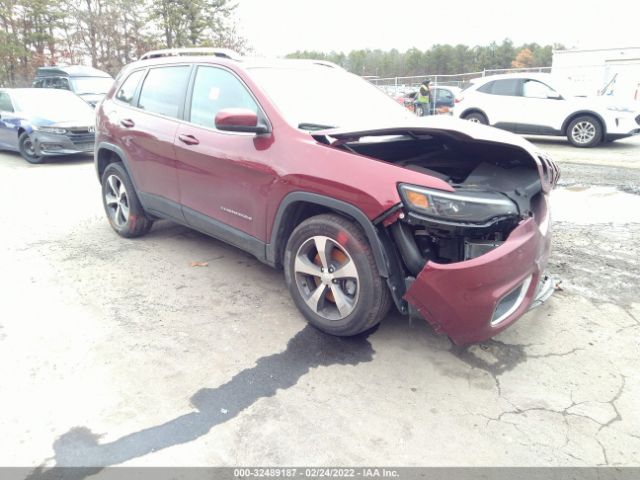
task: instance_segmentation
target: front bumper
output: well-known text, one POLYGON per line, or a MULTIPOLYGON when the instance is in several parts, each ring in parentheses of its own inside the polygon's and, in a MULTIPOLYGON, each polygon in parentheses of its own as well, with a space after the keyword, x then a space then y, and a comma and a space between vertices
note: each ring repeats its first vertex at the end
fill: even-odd
POLYGON ((640 115, 635 114, 615 113, 607 120, 606 137, 613 139, 618 139, 640 134, 640 115))
POLYGON ((553 293, 553 280, 546 280, 544 273, 550 251, 551 234, 548 212, 544 212, 544 221, 537 222, 535 218, 529 218, 517 226, 502 245, 487 253, 471 260, 448 264, 428 262, 407 291, 404 298, 440 333, 446 333, 456 345, 482 341, 494 336, 517 320, 529 309, 539 305, 553 293))
POLYGON ((95 133, 75 134, 54 134, 35 131, 30 134, 33 141, 36 154, 40 156, 50 156, 67 155, 83 153, 92 154, 94 150, 95 140, 95 133))

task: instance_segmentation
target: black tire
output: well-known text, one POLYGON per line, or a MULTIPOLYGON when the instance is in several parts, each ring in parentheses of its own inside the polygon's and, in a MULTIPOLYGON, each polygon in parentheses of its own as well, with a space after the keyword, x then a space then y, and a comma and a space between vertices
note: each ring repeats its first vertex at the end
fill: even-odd
POLYGON ((102 195, 103 205, 109 221, 113 229, 120 235, 127 238, 132 238, 144 235, 150 230, 153 222, 145 213, 140 203, 132 183, 122 163, 118 162, 109 164, 102 175, 102 195))
MULTIPOLYGON (((359 227, 352 222, 336 214, 323 214, 305 220, 293 231, 287 242, 284 257, 285 280, 295 304, 311 325, 327 333, 339 336, 352 336, 368 330, 376 325, 384 318, 391 304, 391 296, 385 281, 379 274, 371 248, 364 234, 359 227), (296 259, 304 255, 305 248, 310 245, 311 251, 308 255, 314 256, 313 250, 317 245, 316 238, 327 238, 327 244, 331 244, 327 260, 330 265, 327 272, 338 272, 339 268, 352 262, 356 270, 356 278, 327 280, 326 287, 321 277, 296 273, 296 259), (349 313, 340 318, 327 318, 331 311, 339 317, 342 312, 338 307, 334 294, 351 300, 349 313), (317 304, 323 306, 314 310, 309 306, 303 295, 309 300, 312 296, 311 292, 322 287, 326 294, 317 304), (340 256, 347 261, 341 264, 335 258, 340 256), (347 282, 352 282, 351 291, 347 282)), ((324 263, 319 260, 313 267, 318 268, 324 263)), ((315 257, 319 257, 317 247, 315 257)))
POLYGON ((472 113, 465 115, 464 119, 475 123, 479 123, 484 125, 488 125, 488 121, 487 117, 483 114, 479 112, 472 112, 472 113))
POLYGON ((44 158, 43 156, 36 155, 31 137, 27 132, 23 132, 19 137, 19 143, 18 145, 21 156, 27 161, 32 164, 39 164, 43 162, 44 158))
POLYGON ((603 138, 603 128, 598 119, 590 115, 582 115, 571 121, 567 128, 566 134, 569 141, 574 147, 583 148, 589 148, 600 144, 603 138))

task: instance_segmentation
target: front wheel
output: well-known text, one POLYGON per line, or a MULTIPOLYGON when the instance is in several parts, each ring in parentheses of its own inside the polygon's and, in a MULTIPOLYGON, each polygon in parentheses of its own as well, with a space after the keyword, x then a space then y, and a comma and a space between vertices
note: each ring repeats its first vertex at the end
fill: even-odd
POLYGON ((27 132, 23 132, 19 137, 19 141, 18 145, 20 154, 23 158, 30 163, 34 164, 38 164, 43 161, 44 157, 36 154, 35 147, 32 139, 27 132))
POLYGON ((379 273, 369 243, 360 228, 350 221, 336 214, 324 214, 307 219, 294 230, 287 243, 284 259, 285 279, 296 306, 310 323, 326 333, 341 336, 350 336, 366 331, 380 322, 389 310, 391 298, 387 285, 379 273))
POLYGON ((600 122, 593 117, 588 115, 575 118, 569 125, 567 131, 567 137, 570 143, 575 147, 586 148, 593 147, 600 143, 603 137, 603 130, 600 122))

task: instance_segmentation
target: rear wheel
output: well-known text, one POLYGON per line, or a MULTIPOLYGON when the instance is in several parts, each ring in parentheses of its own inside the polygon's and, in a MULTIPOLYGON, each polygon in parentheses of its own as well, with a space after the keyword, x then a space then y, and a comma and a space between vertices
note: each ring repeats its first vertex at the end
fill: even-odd
POLYGON ((589 115, 587 115, 578 117, 571 122, 567 129, 567 137, 570 143, 576 147, 587 148, 595 146, 601 142, 603 135, 603 130, 599 121, 595 118, 589 115))
POLYGON ((148 233, 153 222, 145 213, 140 203, 130 178, 121 163, 111 163, 104 171, 102 179, 102 194, 105 211, 112 227, 119 235, 129 238, 137 237, 148 233))
POLYGON ((486 116, 483 114, 479 112, 472 112, 463 118, 473 123, 478 123, 486 125, 488 124, 488 120, 486 116))
POLYGON ((286 247, 284 261, 286 282, 296 306, 310 323, 326 333, 342 336, 356 335, 378 324, 386 314, 390 306, 390 294, 384 280, 379 273, 368 241, 358 226, 338 215, 328 214, 310 218, 299 225, 291 235, 286 247))
POLYGON ((23 132, 19 137, 19 151, 22 157, 30 163, 35 164, 41 163, 44 159, 44 157, 36 154, 35 147, 33 141, 30 136, 27 132, 23 132))

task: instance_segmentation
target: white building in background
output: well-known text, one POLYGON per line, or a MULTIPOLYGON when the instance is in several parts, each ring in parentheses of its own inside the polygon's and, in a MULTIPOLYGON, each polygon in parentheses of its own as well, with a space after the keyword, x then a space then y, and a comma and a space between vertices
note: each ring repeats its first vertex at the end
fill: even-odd
POLYGON ((552 65, 552 74, 570 79, 579 86, 579 93, 586 95, 612 95, 623 98, 640 100, 640 47, 627 47, 625 48, 590 49, 557 50, 553 52, 552 65))

